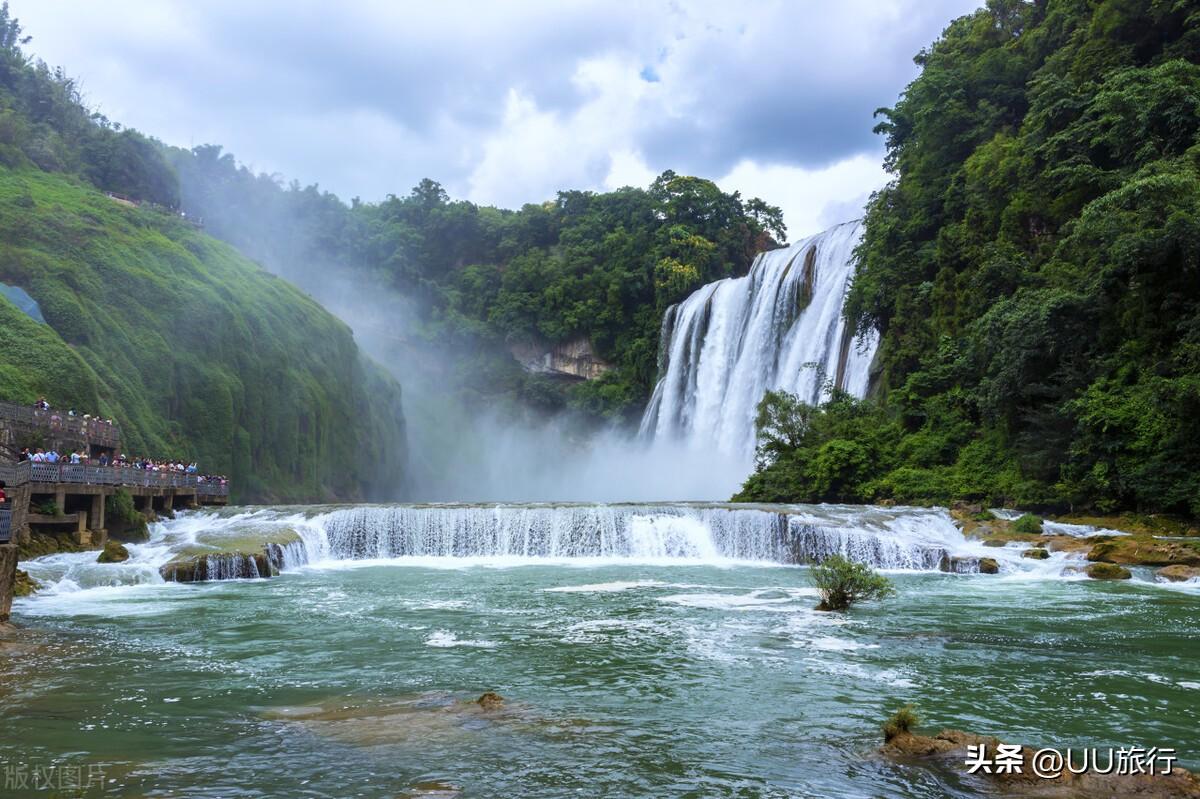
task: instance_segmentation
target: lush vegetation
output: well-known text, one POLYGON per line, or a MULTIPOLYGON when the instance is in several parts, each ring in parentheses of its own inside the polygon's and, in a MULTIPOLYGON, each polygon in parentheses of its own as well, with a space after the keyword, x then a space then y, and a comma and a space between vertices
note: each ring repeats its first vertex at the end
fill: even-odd
POLYGON ((648 189, 626 188, 606 193, 563 191, 554 200, 509 211, 451 199, 439 184, 425 179, 405 197, 392 196, 377 204, 345 203, 315 186, 283 185, 274 177, 254 174, 213 145, 168 152, 181 180, 184 210, 204 221, 205 228, 287 278, 309 288, 336 275, 395 296, 396 335, 412 339, 412 346, 455 365, 450 374, 438 374, 438 389, 489 405, 505 397, 547 412, 570 406, 596 418, 639 414, 656 377, 658 340, 663 310, 706 282, 747 271, 755 254, 786 235, 780 211, 756 199, 745 201, 702 179, 665 172, 648 189), (595 354, 614 368, 601 379, 578 384, 563 384, 523 373, 509 351, 518 345, 544 348, 582 339, 595 354))
POLYGON ((23 56, 18 24, 0 11, 0 230, 0 282, 25 288, 38 302, 48 324, 37 323, 0 297, 0 399, 28 403, 44 395, 55 406, 97 413, 120 422, 127 454, 198 462, 203 470, 230 475, 236 500, 307 500, 360 497, 365 493, 392 493, 403 475, 403 429, 398 386, 360 356, 348 329, 306 296, 168 210, 178 198, 153 188, 169 185, 174 175, 158 148, 87 113, 68 78, 23 56), (153 202, 117 202, 100 188, 153 202))
POLYGON ((939 41, 916 58, 923 70, 877 127, 887 138, 887 164, 897 178, 873 198, 847 313, 858 326, 882 331, 875 395, 865 403, 838 396, 819 409, 801 408, 786 397, 767 396, 760 411, 760 467, 739 496, 749 499, 944 501, 959 497, 1048 508, 1130 509, 1200 516, 1200 82, 1200 10, 1187 2, 989 0, 987 8, 953 22, 939 41))
POLYGON ((822 597, 816 609, 824 611, 848 610, 854 603, 885 598, 893 595, 895 591, 889 580, 873 571, 870 566, 850 561, 839 555, 833 555, 811 569, 810 578, 822 597))

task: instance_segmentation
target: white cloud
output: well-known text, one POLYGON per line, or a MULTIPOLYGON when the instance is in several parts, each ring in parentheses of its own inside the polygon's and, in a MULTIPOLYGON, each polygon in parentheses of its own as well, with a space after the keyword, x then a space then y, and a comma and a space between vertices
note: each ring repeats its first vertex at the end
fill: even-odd
POLYGON ((735 5, 717 0, 658 0, 617 6, 600 0, 406 4, 367 0, 330 5, 304 0, 206 0, 116 0, 107 4, 13 0, 13 10, 34 37, 33 52, 81 77, 88 98, 110 117, 182 146, 216 142, 257 168, 369 200, 406 192, 424 176, 440 180, 453 195, 513 207, 550 198, 561 188, 596 189, 645 184, 664 168, 698 174, 785 208, 792 239, 853 212, 881 181, 880 142, 870 134, 874 107, 891 103, 916 71, 910 57, 933 40, 952 17, 970 10, 979 0, 848 0, 844 3, 780 0, 735 5))

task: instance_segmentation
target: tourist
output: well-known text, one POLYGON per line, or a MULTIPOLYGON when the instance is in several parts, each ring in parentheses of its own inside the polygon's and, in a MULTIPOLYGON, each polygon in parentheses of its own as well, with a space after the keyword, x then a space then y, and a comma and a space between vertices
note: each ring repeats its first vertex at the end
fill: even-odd
POLYGON ((6 485, 5 481, 0 480, 0 508, 7 504, 6 485))
POLYGON ((25 462, 31 460, 31 453, 27 447, 21 450, 18 456, 18 462, 25 462))

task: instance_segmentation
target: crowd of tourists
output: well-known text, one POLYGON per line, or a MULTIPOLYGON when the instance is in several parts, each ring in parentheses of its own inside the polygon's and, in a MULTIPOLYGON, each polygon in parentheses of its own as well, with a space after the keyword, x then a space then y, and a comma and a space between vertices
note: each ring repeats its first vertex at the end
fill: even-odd
POLYGON ((65 413, 52 407, 45 397, 41 397, 33 406, 35 417, 46 417, 51 426, 55 427, 66 426, 73 426, 92 433, 111 432, 116 426, 114 420, 87 413, 80 414, 74 408, 68 409, 65 413))
POLYGON ((48 450, 24 448, 18 455, 18 462, 28 461, 34 463, 83 465, 132 469, 153 472, 162 472, 180 474, 193 477, 199 482, 225 485, 229 482, 224 475, 201 474, 196 462, 186 463, 179 461, 159 461, 146 458, 130 458, 123 454, 111 456, 107 453, 102 453, 97 457, 89 457, 84 451, 74 451, 67 453, 60 453, 53 449, 48 450))

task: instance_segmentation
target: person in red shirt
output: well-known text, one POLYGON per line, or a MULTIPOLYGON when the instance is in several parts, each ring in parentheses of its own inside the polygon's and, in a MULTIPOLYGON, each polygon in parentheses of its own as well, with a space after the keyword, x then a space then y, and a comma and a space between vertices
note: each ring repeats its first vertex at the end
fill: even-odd
POLYGON ((6 485, 6 481, 0 481, 0 507, 4 506, 7 502, 6 492, 5 491, 6 485))

